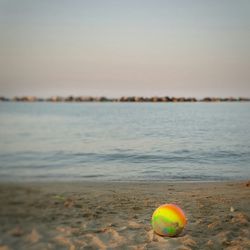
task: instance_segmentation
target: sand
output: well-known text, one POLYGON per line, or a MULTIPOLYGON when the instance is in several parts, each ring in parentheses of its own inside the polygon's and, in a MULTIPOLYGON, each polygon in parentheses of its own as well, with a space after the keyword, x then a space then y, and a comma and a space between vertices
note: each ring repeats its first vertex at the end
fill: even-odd
POLYGON ((0 250, 17 249, 67 249, 71 250, 80 249, 174 249, 182 250, 193 249, 250 249, 250 182, 177 183, 167 182, 147 183, 143 182, 139 183, 95 183, 91 182, 79 183, 68 183, 46 183, 0 184, 0 250), (175 203, 183 209, 188 219, 188 225, 180 236, 172 238, 158 236, 153 233, 150 222, 153 211, 160 205, 165 203, 175 203))

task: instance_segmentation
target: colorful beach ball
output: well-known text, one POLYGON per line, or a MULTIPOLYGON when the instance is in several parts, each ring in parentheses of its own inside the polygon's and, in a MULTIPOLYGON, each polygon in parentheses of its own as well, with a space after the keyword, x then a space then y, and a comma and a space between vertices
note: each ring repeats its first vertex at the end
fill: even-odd
POLYGON ((154 212, 152 216, 152 225, 153 229, 158 235, 165 236, 169 236, 171 237, 176 236, 182 232, 187 223, 187 220, 183 211, 177 205, 171 204, 164 204, 157 208, 154 212))

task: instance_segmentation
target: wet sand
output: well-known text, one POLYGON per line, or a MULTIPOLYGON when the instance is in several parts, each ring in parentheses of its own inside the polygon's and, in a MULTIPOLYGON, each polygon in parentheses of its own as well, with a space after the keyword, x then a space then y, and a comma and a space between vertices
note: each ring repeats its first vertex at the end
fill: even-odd
POLYGON ((143 182, 139 183, 96 183, 92 182, 78 183, 68 183, 50 183, 0 184, 0 250, 17 249, 67 249, 71 250, 80 249, 174 249, 182 250, 191 249, 250 249, 250 182, 176 183, 169 182, 147 183, 143 182), (183 209, 188 219, 188 225, 180 236, 174 238, 162 237, 153 233, 150 222, 153 211, 160 205, 165 203, 175 203, 183 209))

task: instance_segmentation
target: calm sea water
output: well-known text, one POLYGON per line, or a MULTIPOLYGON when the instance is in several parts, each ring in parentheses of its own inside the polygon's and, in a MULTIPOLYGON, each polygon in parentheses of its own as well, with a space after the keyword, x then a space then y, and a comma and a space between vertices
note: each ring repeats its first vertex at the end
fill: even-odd
POLYGON ((250 103, 244 103, 136 103, 0 103, 0 181, 18 181, 37 180, 41 181, 56 180, 86 180, 105 181, 112 180, 119 181, 152 180, 195 180, 204 181, 217 180, 250 179, 250 103))

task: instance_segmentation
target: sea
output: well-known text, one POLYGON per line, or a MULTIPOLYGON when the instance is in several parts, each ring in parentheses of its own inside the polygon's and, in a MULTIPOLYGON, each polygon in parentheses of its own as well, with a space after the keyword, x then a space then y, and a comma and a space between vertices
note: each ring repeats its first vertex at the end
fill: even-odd
POLYGON ((53 181, 164 181, 212 181, 245 180, 250 178, 250 103, 53 103, 43 102, 39 103, 7 102, 0 102, 0 182, 53 181))

